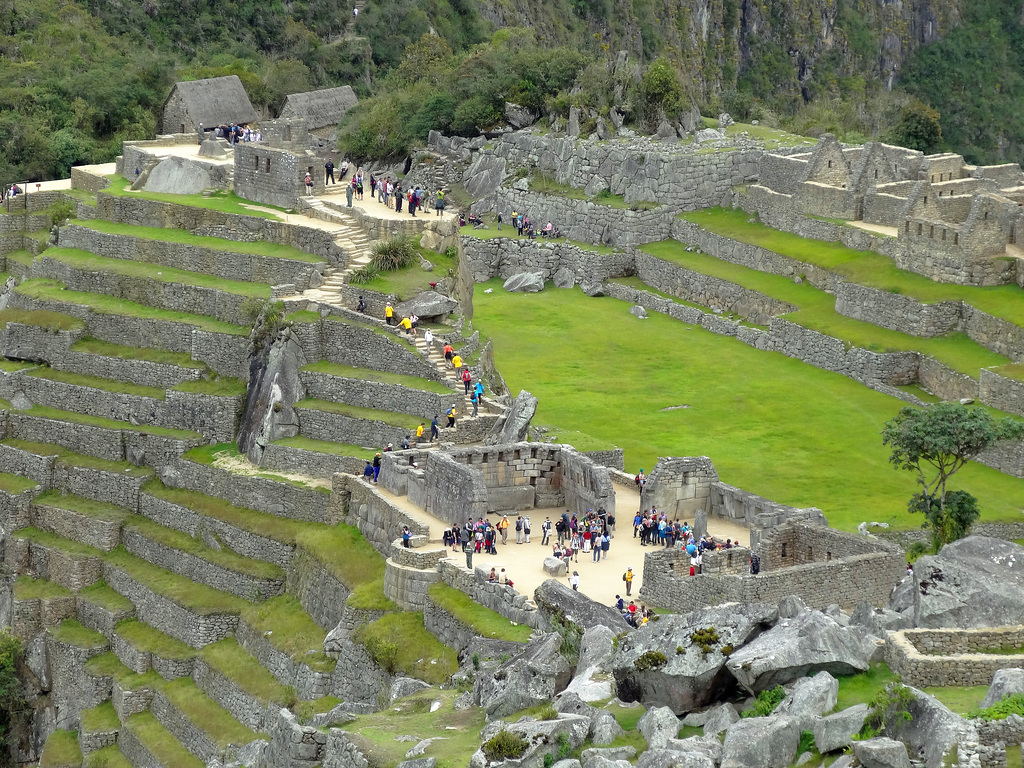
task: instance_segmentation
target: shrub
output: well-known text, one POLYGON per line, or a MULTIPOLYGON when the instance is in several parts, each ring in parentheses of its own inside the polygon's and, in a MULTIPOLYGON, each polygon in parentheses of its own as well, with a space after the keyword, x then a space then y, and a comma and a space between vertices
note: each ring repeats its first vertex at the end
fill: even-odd
POLYGON ((543 721, 549 721, 558 719, 559 714, 552 705, 548 705, 539 712, 537 714, 537 719, 543 721))
POLYGON ((371 282, 379 276, 379 270, 371 263, 356 271, 349 277, 348 282, 354 284, 366 284, 371 282))
POLYGON ((647 651, 635 660, 634 667, 641 672, 657 669, 665 665, 667 661, 665 654, 659 651, 647 651))
POLYGON ((499 761, 511 758, 515 759, 521 757, 529 746, 528 742, 521 736, 506 730, 502 730, 482 745, 482 750, 489 761, 499 761))
POLYGON ((393 237, 376 242, 371 250, 372 258, 371 263, 378 271, 395 271, 412 265, 416 260, 418 253, 411 239, 404 237, 393 237))
POLYGON ((970 718, 979 718, 988 721, 1005 719, 1011 715, 1024 716, 1024 694, 1014 694, 1006 697, 1000 701, 984 709, 976 709, 967 713, 965 717, 970 718))
POLYGON ((718 643, 720 639, 714 627, 708 627, 704 629, 700 629, 693 633, 690 637, 692 643, 700 648, 703 655, 707 655, 714 651, 714 646, 718 643))
POLYGON ((753 707, 741 713, 741 717, 765 717, 771 714, 786 696, 786 692, 780 684, 773 688, 760 692, 757 696, 753 707))
POLYGON ((815 741, 813 731, 805 730, 801 732, 799 744, 796 754, 798 756, 815 749, 815 741))
POLYGON ((915 699, 910 690, 902 684, 902 679, 898 675, 895 681, 887 684, 883 689, 879 691, 870 703, 870 711, 859 734, 861 738, 867 739, 875 737, 884 731, 889 724, 899 720, 908 721, 913 719, 908 710, 909 704, 915 699))
POLYGON ((371 636, 365 639, 365 645, 370 655, 378 665, 390 674, 395 674, 398 670, 397 665, 399 652, 399 648, 398 644, 390 640, 380 639, 371 636))
POLYGON ((76 208, 74 204, 65 200, 60 200, 51 206, 51 226, 62 223, 67 220, 75 217, 76 213, 76 208))

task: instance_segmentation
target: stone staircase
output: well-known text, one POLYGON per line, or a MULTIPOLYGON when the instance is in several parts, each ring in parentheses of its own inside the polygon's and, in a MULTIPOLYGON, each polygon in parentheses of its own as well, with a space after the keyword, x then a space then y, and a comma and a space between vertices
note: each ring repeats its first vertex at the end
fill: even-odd
POLYGON ((312 217, 337 224, 337 228, 330 232, 335 238, 335 242, 349 254, 348 264, 341 270, 328 269, 324 276, 324 282, 319 290, 327 295, 338 294, 338 290, 345 282, 350 275, 366 266, 371 260, 371 239, 364 229, 350 217, 339 213, 316 197, 304 200, 312 217))

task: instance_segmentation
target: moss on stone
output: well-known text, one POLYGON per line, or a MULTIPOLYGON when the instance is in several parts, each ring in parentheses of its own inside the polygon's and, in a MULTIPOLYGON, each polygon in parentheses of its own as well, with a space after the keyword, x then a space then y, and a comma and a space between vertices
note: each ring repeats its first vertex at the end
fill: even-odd
POLYGON ((100 633, 86 627, 76 620, 72 619, 67 619, 58 626, 49 628, 51 635, 57 640, 66 644, 85 649, 102 648, 108 645, 107 639, 100 633))
POLYGON ((69 590, 53 582, 47 580, 34 578, 27 575, 21 575, 15 580, 13 591, 14 597, 19 600, 38 599, 42 600, 71 597, 73 593, 69 590))

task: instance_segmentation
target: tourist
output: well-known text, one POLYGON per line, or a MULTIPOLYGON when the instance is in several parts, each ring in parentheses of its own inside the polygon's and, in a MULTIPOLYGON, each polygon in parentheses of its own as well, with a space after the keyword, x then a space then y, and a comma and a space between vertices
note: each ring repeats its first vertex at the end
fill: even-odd
POLYGON ((395 209, 397 213, 402 213, 403 193, 400 184, 396 184, 394 191, 395 209))
POLYGON ((429 354, 431 348, 434 340, 433 332, 428 328, 426 328, 424 334, 424 340, 429 354))
POLYGON ((412 334, 412 323, 411 319, 407 317, 403 317, 399 323, 399 327, 404 330, 408 334, 412 334))
POLYGON ((304 178, 304 182, 307 196, 313 196, 313 180, 311 174, 307 172, 304 178))
POLYGON ((502 517, 502 519, 497 525, 501 535, 503 545, 507 544, 507 532, 510 524, 507 515, 502 517))
POLYGON ((446 428, 454 428, 456 423, 456 417, 457 413, 455 404, 451 404, 453 405, 446 411, 447 420, 446 428))
POLYGON ((579 576, 578 571, 573 571, 573 575, 569 577, 569 581, 574 591, 578 591, 580 580, 579 576))
POLYGON ((750 558, 750 572, 753 576, 759 574, 760 568, 760 559, 758 555, 754 553, 751 553, 750 558))
POLYGON ((402 439, 400 446, 400 450, 408 450, 410 447, 410 435, 405 435, 402 439))
POLYGON ((436 215, 439 216, 443 216, 443 213, 445 205, 445 201, 444 192, 442 189, 438 189, 436 193, 435 205, 436 215))
POLYGON ((421 441, 422 443, 422 439, 424 432, 424 422, 421 422, 417 428, 415 433, 416 437, 416 442, 417 446, 421 441))
POLYGON ((462 382, 463 382, 466 396, 470 394, 472 380, 472 376, 470 371, 468 367, 462 372, 462 382))
POLYGON ((442 537, 442 541, 443 545, 446 549, 449 547, 453 547, 453 532, 451 528, 445 528, 442 537))
POLYGON ((345 188, 346 204, 348 208, 353 208, 354 188, 353 184, 346 184, 345 188))
POLYGON ((474 388, 477 394, 481 399, 484 392, 484 386, 481 380, 477 380, 474 388))
POLYGON ((617 594, 616 597, 616 601, 615 606, 617 610, 622 614, 625 610, 625 603, 622 597, 617 594))
POLYGON ((431 444, 435 439, 439 438, 439 416, 435 415, 432 420, 431 427, 430 440, 431 444))
POLYGON ((411 326, 411 334, 414 338, 418 335, 416 329, 417 329, 419 324, 419 317, 414 313, 410 313, 409 319, 411 326))
POLYGON ((382 459, 381 453, 377 452, 374 457, 373 462, 373 482, 377 483, 378 478, 380 471, 382 459))
POLYGON ((643 468, 641 468, 639 472, 635 477, 635 485, 638 491, 642 493, 646 480, 643 468))
POLYGON ((394 309, 391 303, 388 302, 385 309, 385 317, 386 323, 389 327, 394 324, 394 309))
POLYGON ((601 535, 600 542, 600 550, 602 554, 603 559, 607 560, 610 547, 610 538, 606 532, 601 535))
POLYGON ((460 370, 462 366, 462 356, 454 352, 451 361, 452 367, 458 376, 460 370))
POLYGON ((578 533, 573 533, 570 540, 570 546, 572 553, 573 561, 578 563, 578 557, 581 544, 578 533))
MULTIPOLYGON (((601 558, 601 545, 599 540, 595 539, 591 541, 591 547, 593 554, 593 562, 598 562, 601 558)), ((592 534, 588 531, 584 536, 592 536, 592 534)))
POLYGON ((374 470, 371 460, 367 460, 363 472, 363 478, 370 482, 373 478, 374 474, 374 470))
POLYGON ((523 523, 524 543, 530 543, 531 525, 531 521, 528 515, 523 517, 523 523))
POLYGON ((335 166, 334 165, 332 159, 328 158, 324 166, 325 170, 325 188, 329 182, 331 185, 335 185, 334 170, 335 166))
POLYGON ((488 577, 488 582, 493 583, 497 582, 498 578, 496 570, 493 566, 490 570, 488 577))
POLYGON ((445 361, 450 364, 455 354, 454 349, 451 344, 446 342, 443 349, 443 353, 445 361))
POLYGON ((550 534, 552 527, 552 523, 549 516, 545 520, 542 524, 542 545, 547 545, 549 540, 550 534))
POLYGON ((402 534, 403 548, 410 548, 411 544, 410 542, 412 534, 408 526, 403 526, 402 534))
POLYGON ((634 573, 632 567, 628 567, 626 571, 623 575, 623 580, 626 585, 626 594, 628 597, 631 593, 632 584, 634 577, 634 573))
POLYGON ((343 159, 340 167, 340 171, 339 180, 343 180, 347 175, 349 168, 349 163, 347 159, 343 159))
POLYGON ((480 398, 474 389, 470 396, 470 399, 473 411, 472 412, 472 417, 477 417, 480 398))

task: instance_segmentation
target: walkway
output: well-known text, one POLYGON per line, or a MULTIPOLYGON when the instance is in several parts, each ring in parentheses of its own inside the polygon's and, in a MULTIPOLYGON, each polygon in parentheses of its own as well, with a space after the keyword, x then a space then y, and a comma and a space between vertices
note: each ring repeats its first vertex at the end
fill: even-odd
MULTIPOLYGON (((639 494, 633 489, 616 484, 617 532, 612 540, 607 560, 593 561, 592 554, 580 553, 578 563, 570 564, 581 576, 580 591, 597 602, 612 604, 617 594, 625 597, 622 574, 631 566, 635 574, 632 593, 635 598, 642 586, 644 555, 656 548, 641 546, 639 539, 632 536, 632 511, 639 508, 639 494)), ((531 598, 538 586, 551 577, 542 569, 543 559, 551 553, 551 543, 542 546, 541 525, 547 516, 554 522, 563 511, 563 508, 534 510, 508 514, 511 524, 507 545, 497 544, 498 556, 473 555, 473 567, 505 569, 514 582, 517 590, 531 598), (514 524, 517 514, 529 515, 532 525, 531 542, 515 545, 514 524)), ((444 529, 451 526, 410 503, 408 498, 391 494, 378 487, 378 492, 418 521, 428 525, 432 542, 440 542, 444 529)), ((748 528, 731 521, 713 518, 709 522, 709 530, 718 539, 730 538, 744 545, 750 544, 748 528)), ((460 550, 450 554, 463 565, 465 559, 460 550)), ((502 518, 499 514, 491 514, 487 517, 495 523, 502 518)))
POLYGON ((850 220, 846 222, 849 226, 855 227, 870 232, 895 238, 898 237, 898 228, 867 223, 859 220, 850 220))

